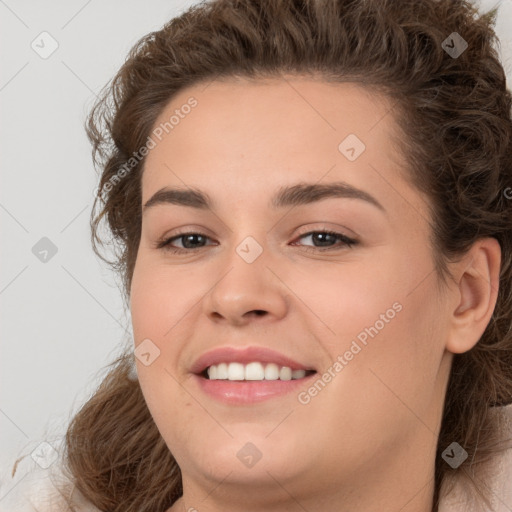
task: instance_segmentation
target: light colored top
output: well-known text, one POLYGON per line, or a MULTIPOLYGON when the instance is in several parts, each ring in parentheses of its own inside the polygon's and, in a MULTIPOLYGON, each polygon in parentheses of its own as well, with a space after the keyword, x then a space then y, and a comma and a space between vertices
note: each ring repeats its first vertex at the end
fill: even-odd
MULTIPOLYGON (((85 499, 81 493, 73 486, 71 479, 61 471, 61 460, 57 459, 46 469, 37 463, 37 458, 29 455, 19 462, 14 478, 11 474, 14 463, 2 473, 0 483, 0 512, 69 512, 70 510, 64 498, 57 488, 67 488, 67 498, 71 500, 77 512, 102 512, 85 499), (68 484, 62 486, 58 484, 68 484)), ((501 452, 499 456, 493 462, 493 474, 490 483, 492 508, 488 512, 512 512, 512 447, 501 452)), ((482 507, 475 502, 468 490, 460 482, 456 481, 453 491, 445 496, 442 486, 439 512, 482 512, 482 507)), ((504 412, 508 427, 509 437, 512 437, 512 405, 500 409, 504 412)))

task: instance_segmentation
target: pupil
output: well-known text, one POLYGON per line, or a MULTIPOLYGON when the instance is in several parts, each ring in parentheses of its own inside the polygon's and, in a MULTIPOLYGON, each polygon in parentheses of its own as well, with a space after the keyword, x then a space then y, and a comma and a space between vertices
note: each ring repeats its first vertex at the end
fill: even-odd
POLYGON ((315 234, 313 236, 313 240, 315 240, 315 236, 316 234, 317 239, 319 239, 320 245, 327 245, 333 240, 325 240, 326 237, 332 237, 334 236, 328 233, 317 233, 315 234), (324 237, 323 241, 322 238, 322 237, 324 237))
MULTIPOLYGON (((204 238, 200 235, 195 234, 191 234, 183 237, 183 246, 186 248, 193 248, 188 245, 191 240, 192 245, 194 244, 194 239, 197 238, 204 238)), ((195 242, 196 244, 197 242, 197 241, 195 242)))

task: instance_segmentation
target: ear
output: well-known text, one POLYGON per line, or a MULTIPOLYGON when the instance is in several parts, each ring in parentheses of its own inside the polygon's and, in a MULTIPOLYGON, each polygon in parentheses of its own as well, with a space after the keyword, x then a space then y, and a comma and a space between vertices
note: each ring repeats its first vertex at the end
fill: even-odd
POLYGON ((495 307, 498 294, 501 257, 501 248, 498 241, 493 238, 484 238, 477 241, 463 258, 455 264, 454 274, 456 278, 457 286, 454 291, 454 301, 455 307, 449 320, 450 324, 450 330, 447 341, 446 349, 453 353, 463 353, 474 347, 481 337, 490 321, 495 307))

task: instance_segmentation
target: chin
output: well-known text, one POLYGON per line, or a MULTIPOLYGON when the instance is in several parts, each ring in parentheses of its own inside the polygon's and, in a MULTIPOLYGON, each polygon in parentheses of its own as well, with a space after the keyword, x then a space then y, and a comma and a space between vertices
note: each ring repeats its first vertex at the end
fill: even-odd
MULTIPOLYGON (((270 477, 269 473, 275 477, 285 480, 292 478, 301 472, 298 462, 297 444, 292 436, 288 437, 289 443, 285 445, 279 440, 268 437, 268 431, 255 433, 256 428, 236 429, 229 430, 234 437, 221 440, 214 440, 205 435, 204 439, 209 439, 208 444, 199 444, 192 454, 184 455, 188 460, 194 460, 197 468, 203 473, 216 480, 222 479, 231 472, 228 480, 253 483, 257 480, 267 484, 270 477)), ((302 459, 301 466, 305 464, 302 459)))

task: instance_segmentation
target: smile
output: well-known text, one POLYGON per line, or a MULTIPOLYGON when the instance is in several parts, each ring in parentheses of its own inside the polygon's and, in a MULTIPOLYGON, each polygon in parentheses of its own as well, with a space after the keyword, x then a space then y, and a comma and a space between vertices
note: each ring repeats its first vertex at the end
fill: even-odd
POLYGON ((278 380, 285 381, 301 379, 315 372, 311 370, 298 369, 294 370, 288 366, 279 366, 274 363, 263 363, 255 361, 247 364, 236 362, 226 362, 209 366, 202 375, 210 380, 248 381, 273 381, 278 380))

